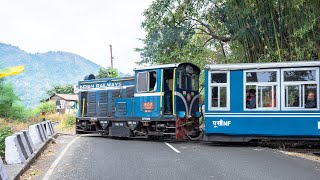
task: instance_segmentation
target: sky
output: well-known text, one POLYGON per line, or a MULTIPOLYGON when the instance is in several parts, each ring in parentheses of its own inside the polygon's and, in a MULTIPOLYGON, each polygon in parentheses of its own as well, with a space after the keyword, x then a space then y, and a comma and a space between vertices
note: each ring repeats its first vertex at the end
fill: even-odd
POLYGON ((146 33, 141 27, 141 23, 144 19, 142 13, 151 4, 152 0, 0 0, 0 42, 10 44, 31 53, 43 53, 49 51, 63 51, 75 53, 88 59, 104 67, 110 66, 110 54, 109 45, 112 43, 114 60, 114 67, 120 71, 126 73, 133 73, 133 68, 138 66, 134 63, 141 60, 139 53, 134 51, 134 48, 143 46, 142 42, 137 39, 144 37, 146 33))

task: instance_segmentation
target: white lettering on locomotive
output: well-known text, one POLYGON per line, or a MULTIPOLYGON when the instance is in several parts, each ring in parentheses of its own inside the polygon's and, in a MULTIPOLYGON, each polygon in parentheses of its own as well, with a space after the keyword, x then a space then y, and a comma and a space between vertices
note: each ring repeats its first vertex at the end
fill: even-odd
POLYGON ((120 82, 115 82, 109 81, 105 83, 90 84, 86 84, 82 85, 80 83, 79 89, 86 89, 99 88, 114 87, 118 87, 122 86, 122 83, 120 82))

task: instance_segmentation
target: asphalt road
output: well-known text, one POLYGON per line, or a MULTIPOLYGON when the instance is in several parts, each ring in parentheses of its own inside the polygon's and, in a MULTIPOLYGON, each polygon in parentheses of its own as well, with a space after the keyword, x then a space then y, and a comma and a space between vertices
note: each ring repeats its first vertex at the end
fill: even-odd
POLYGON ((70 145, 68 150, 64 152, 61 150, 54 158, 56 164, 46 169, 52 172, 43 173, 42 178, 47 177, 50 179, 101 179, 123 180, 128 179, 132 180, 145 179, 149 180, 156 179, 220 179, 281 179, 299 179, 307 180, 309 179, 320 180, 320 162, 303 159, 298 157, 288 156, 276 150, 267 148, 240 146, 219 146, 210 144, 196 143, 172 143, 166 144, 162 141, 123 140, 107 138, 82 136, 74 140, 74 143, 70 145))

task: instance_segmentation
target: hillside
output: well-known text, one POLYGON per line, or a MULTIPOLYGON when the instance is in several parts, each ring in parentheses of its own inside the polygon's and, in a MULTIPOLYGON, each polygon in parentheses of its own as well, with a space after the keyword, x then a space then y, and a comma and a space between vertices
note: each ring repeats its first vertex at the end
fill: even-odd
POLYGON ((24 104, 29 107, 37 105, 42 98, 46 97, 46 91, 50 89, 55 85, 75 84, 86 75, 91 73, 96 75, 99 70, 100 66, 78 55, 71 53, 58 51, 58 52, 37 53, 35 54, 28 53, 22 50, 17 47, 6 44, 0 43, 0 68, 9 67, 21 65, 25 65, 25 70, 22 74, 6 78, 9 81, 13 84, 17 95, 21 98, 24 104))

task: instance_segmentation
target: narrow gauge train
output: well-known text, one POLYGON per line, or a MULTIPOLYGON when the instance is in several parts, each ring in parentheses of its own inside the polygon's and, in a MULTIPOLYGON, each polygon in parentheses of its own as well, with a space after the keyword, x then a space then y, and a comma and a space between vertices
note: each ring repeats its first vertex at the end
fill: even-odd
POLYGON ((99 79, 94 79, 93 75, 85 77, 85 80, 79 82, 79 112, 76 121, 76 133, 99 133, 105 136, 122 137, 141 137, 148 138, 157 137, 181 139, 193 138, 199 136, 199 119, 200 115, 199 108, 199 79, 200 69, 196 66, 190 63, 180 63, 178 64, 172 64, 155 66, 138 68, 134 69, 134 77, 99 79))
POLYGON ((205 72, 206 82, 205 101, 205 133, 204 140, 209 141, 248 141, 258 139, 264 139, 293 140, 297 139, 302 140, 320 140, 320 121, 319 98, 319 73, 320 61, 312 62, 293 62, 271 63, 235 64, 221 64, 207 65, 205 72))
MULTIPOLYGON (((307 62, 260 63, 232 64, 217 64, 207 65, 205 69, 205 99, 203 141, 222 141, 245 142, 260 139, 283 140, 320 140, 319 77, 320 61, 307 62)), ((77 133, 98 132, 107 136, 130 137, 136 136, 151 137, 169 137, 178 139, 197 138, 200 132, 199 127, 199 68, 189 63, 180 63, 135 69, 135 76, 130 78, 122 78, 80 81, 80 114, 77 118, 76 128, 77 133)))

